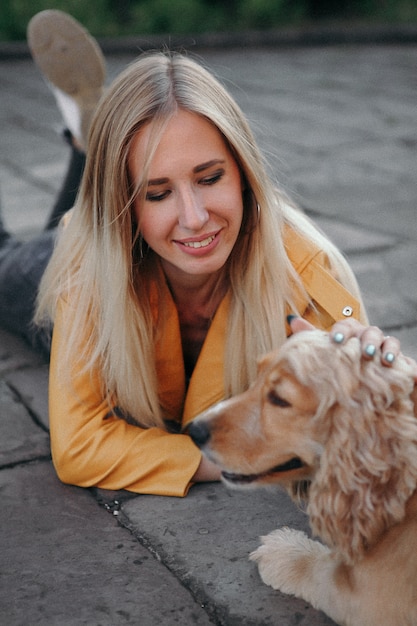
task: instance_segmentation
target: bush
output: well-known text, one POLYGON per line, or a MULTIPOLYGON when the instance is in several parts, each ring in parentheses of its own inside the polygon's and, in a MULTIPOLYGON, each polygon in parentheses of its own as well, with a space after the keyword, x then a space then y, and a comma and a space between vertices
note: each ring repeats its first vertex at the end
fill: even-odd
POLYGON ((88 28, 96 37, 105 36, 115 37, 123 35, 161 33, 197 33, 213 31, 225 31, 276 28, 283 25, 303 23, 319 19, 363 19, 382 22, 417 21, 417 0, 329 0, 29 0, 0 0, 0 40, 25 40, 28 20, 39 11, 52 8, 64 10, 72 15, 88 28))
MULTIPOLYGON (((85 2, 84 0, 32 0, 28 3, 27 0, 1 0, 0 15, 0 35, 1 39, 6 40, 18 39, 22 40, 26 39, 26 29, 30 18, 38 12, 47 9, 60 9, 70 14, 87 27, 91 32, 104 35, 106 34, 107 25, 111 25, 112 21, 111 11, 109 9, 107 0, 93 0, 85 2)), ((113 32, 108 34, 117 34, 117 28, 113 32)))

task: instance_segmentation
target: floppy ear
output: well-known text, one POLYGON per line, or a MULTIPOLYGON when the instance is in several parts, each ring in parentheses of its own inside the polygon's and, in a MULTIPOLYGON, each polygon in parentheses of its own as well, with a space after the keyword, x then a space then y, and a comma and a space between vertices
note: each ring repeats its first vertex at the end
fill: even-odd
POLYGON ((357 561, 374 544, 386 529, 403 518, 406 504, 417 485, 417 421, 414 414, 415 406, 409 395, 415 393, 411 368, 404 363, 392 368, 385 367, 376 361, 361 363, 360 381, 352 394, 333 406, 326 418, 331 420, 330 436, 321 459, 320 467, 310 489, 308 511, 313 532, 341 554, 347 562, 357 561))

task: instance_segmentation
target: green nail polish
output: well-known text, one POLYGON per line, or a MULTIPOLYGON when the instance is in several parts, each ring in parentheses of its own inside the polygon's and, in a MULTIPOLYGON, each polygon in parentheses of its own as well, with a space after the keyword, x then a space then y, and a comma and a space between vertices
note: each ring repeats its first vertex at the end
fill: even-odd
POLYGON ((368 357, 372 357, 375 355, 376 351, 376 346, 372 344, 368 344, 365 349, 364 352, 368 357))
POLYGON ((333 335, 333 341, 338 344, 342 343, 344 340, 344 334, 340 332, 338 332, 333 335))
POLYGON ((384 355, 384 359, 387 363, 391 364, 393 363, 395 359, 395 355, 391 352, 389 352, 384 355))

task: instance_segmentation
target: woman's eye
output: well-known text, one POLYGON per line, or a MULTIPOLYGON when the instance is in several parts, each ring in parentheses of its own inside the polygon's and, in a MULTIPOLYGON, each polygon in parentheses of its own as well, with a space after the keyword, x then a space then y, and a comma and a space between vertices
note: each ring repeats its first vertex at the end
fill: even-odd
POLYGON ((204 177, 205 178, 201 179, 200 183, 204 185, 213 185, 219 181, 223 176, 224 175, 224 171, 219 171, 212 175, 204 177))
POLYGON ((166 191, 160 192, 148 192, 146 195, 146 200, 152 202, 159 202, 167 198, 171 191, 167 190, 166 191))

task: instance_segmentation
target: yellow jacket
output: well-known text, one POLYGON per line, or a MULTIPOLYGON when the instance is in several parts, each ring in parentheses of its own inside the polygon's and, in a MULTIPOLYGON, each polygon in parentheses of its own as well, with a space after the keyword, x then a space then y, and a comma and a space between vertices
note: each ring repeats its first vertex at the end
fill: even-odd
MULTIPOLYGON (((201 453, 187 435, 168 433, 158 428, 144 429, 109 414, 107 402, 99 392, 98 373, 86 373, 77 377, 70 389, 59 379, 58 366, 65 348, 65 328, 62 322, 62 312, 58 311, 54 327, 50 369, 49 402, 51 442, 53 460, 59 477, 64 482, 81 486, 97 486, 108 489, 126 489, 134 492, 160 495, 185 496, 201 459, 201 453)), ((168 312, 165 332, 156 347, 156 366, 160 388, 160 399, 165 415, 176 417, 184 425, 199 413, 224 397, 223 380, 223 351, 230 300, 228 294, 222 301, 213 319, 186 391, 179 321, 175 305, 167 288, 166 300, 163 304, 168 312)), ((303 317, 316 325, 327 328, 347 314, 359 319, 365 319, 359 300, 347 291, 329 272, 326 255, 290 229, 286 235, 287 252, 319 314, 304 301, 298 308, 305 311, 303 317)))

